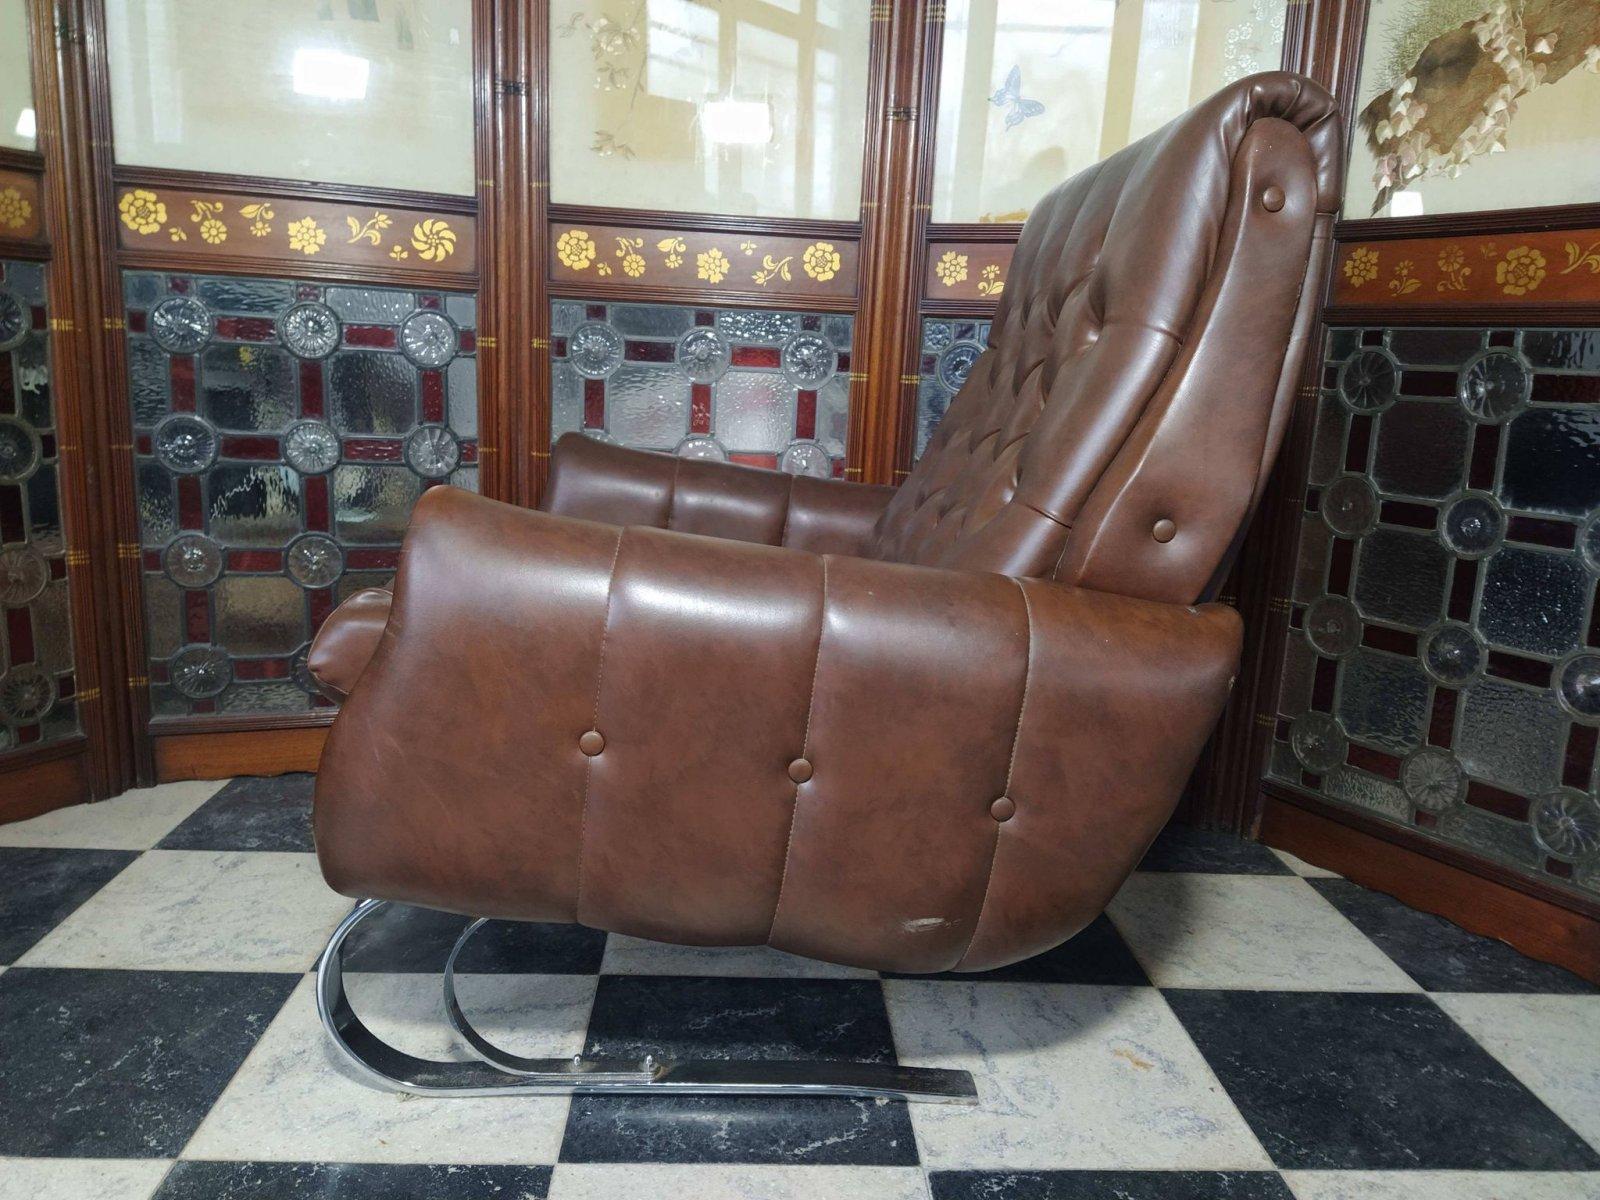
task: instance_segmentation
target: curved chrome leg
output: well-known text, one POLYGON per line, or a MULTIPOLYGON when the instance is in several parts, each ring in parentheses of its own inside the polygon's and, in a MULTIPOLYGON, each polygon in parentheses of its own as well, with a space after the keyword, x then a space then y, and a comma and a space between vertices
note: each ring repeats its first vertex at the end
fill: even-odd
POLYGON ((859 1062, 660 1060, 648 1055, 641 1062, 599 1059, 530 1059, 514 1055, 492 1044, 473 1027, 462 1012, 454 988, 455 963, 465 943, 486 921, 471 923, 453 946, 443 974, 446 1017, 481 1062, 438 1061, 414 1057, 383 1042, 359 1020, 349 1003, 342 979, 342 945, 356 926, 383 906, 384 901, 362 900, 333 933, 319 963, 316 988, 319 1016, 331 1039, 367 1079, 382 1087, 416 1094, 466 1096, 581 1093, 799 1095, 869 1096, 964 1104, 976 1103, 976 1090, 969 1072, 859 1062))

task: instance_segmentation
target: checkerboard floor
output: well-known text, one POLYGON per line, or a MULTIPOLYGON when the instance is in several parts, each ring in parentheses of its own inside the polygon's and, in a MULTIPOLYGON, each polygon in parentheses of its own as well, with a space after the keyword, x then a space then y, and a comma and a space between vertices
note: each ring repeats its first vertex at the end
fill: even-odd
MULTIPOLYGON (((340 1065, 316 1022, 310 972, 326 937, 351 905, 320 882, 309 833, 309 778, 170 785, 0 828, 0 1200, 456 1197, 853 1198, 860 1200, 1268 1200, 1600 1200, 1600 988, 1270 850, 1219 835, 1169 830, 1100 920, 1060 950, 986 976, 885 977, 754 950, 704 952, 564 927, 491 925, 462 957, 462 1001, 486 1032, 521 1054, 855 1057, 972 1069, 982 1097, 977 1109, 849 1101, 640 1097, 428 1099, 374 1091, 340 1065)), ((348 946, 351 999, 379 1034, 420 1055, 464 1057, 439 1016, 438 972, 462 920, 398 907, 348 946)))

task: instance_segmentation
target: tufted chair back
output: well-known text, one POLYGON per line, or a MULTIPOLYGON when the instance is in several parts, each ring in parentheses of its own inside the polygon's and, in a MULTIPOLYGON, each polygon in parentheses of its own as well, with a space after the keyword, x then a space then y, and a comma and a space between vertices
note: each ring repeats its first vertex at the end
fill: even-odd
POLYGON ((1188 603, 1215 587, 1262 491, 1287 422, 1320 283, 1341 177, 1338 111, 1324 89, 1301 76, 1275 71, 1242 79, 1162 128, 1058 186, 1036 207, 1023 229, 988 342, 921 459, 878 523, 869 553, 880 559, 1045 578, 1146 598, 1188 603))

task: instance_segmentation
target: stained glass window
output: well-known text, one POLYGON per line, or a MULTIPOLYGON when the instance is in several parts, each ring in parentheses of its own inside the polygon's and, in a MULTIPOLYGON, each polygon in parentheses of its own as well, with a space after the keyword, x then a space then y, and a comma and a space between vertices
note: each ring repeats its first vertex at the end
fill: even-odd
POLYGON ((915 424, 914 458, 920 458, 954 397, 964 384, 973 364, 987 347, 991 322, 985 320, 924 317, 921 330, 921 358, 915 424))
POLYGON ((555 437, 574 430, 629 446, 827 477, 843 475, 849 420, 850 360, 854 320, 848 315, 558 301, 553 303, 552 432, 555 437))
POLYGON ((35 108, 33 102, 26 0, 0 0, 0 146, 32 152, 37 145, 35 108))
POLYGON ((67 572, 67 555, 59 487, 59 441, 51 382, 44 268, 39 264, 0 260, 0 754, 66 737, 79 732, 67 572))
POLYGON ((1600 332, 1581 329, 1342 329, 1329 334, 1269 767, 1271 777, 1569 888, 1600 894, 1600 483, 1600 332))
POLYGON ((436 482, 477 490, 476 305, 471 295, 332 286, 300 282, 131 272, 124 275, 129 380, 154 716, 302 711, 324 704, 303 670, 308 643, 330 611, 351 592, 390 580, 413 503, 436 482))

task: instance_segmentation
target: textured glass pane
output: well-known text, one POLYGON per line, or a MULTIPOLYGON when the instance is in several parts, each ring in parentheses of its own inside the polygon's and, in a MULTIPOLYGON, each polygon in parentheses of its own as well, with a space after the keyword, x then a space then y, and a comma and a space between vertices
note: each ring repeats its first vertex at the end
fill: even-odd
POLYGON ((1326 590, 1329 548, 1334 536, 1322 521, 1309 521, 1302 526, 1292 598, 1302 602, 1309 602, 1326 590))
POLYGON ((384 289, 331 287, 326 291, 326 303, 346 322, 354 323, 397 324, 417 308, 412 293, 384 289))
POLYGON ((143 577, 146 624, 146 651, 154 659, 165 659, 178 651, 184 642, 182 595, 177 585, 164 575, 147 574, 143 577))
POLYGON ((859 214, 870 44, 870 8, 858 0, 809 0, 804 5, 757 0, 609 5, 590 0, 551 0, 550 110, 559 115, 549 134, 552 201, 662 210, 856 220, 859 214))
POLYGON ((47 334, 40 332, 31 335, 12 352, 18 415, 41 433, 54 427, 47 334))
POLYGON ((1398 821, 1409 821, 1411 807, 1402 790, 1396 783, 1353 768, 1346 767, 1334 771, 1323 779, 1323 789, 1329 796, 1398 821))
POLYGON ((1285 645, 1277 712, 1291 719, 1309 710, 1317 661, 1317 656, 1299 632, 1292 632, 1285 645))
POLYGON ((61 514, 57 470, 52 463, 40 467, 26 483, 28 518, 28 536, 35 549, 49 557, 65 552, 65 537, 61 514))
POLYGON ((675 339, 695 325, 694 309, 662 305, 630 305, 621 304, 610 307, 608 321, 626 337, 675 339))
POLYGON ((1050 187, 1164 124, 1230 81, 1280 65, 1286 0, 1209 0, 1205 3, 1133 0, 1091 5, 1043 4, 1030 0, 949 0, 945 13, 936 132, 933 205, 934 221, 1018 221, 1050 187))
POLYGON ((1473 329, 1404 329, 1392 331, 1387 347, 1402 363, 1408 365, 1453 366, 1469 358, 1483 347, 1484 337, 1482 331, 1473 329))
POLYGON ((1340 402, 1331 395, 1324 395, 1319 402, 1308 481, 1313 486, 1324 486, 1342 471, 1345 451, 1345 434, 1349 416, 1340 402))
POLYGON ((1444 595, 1450 567, 1450 555, 1434 537, 1424 533, 1381 528, 1364 537, 1359 550, 1354 598, 1363 615, 1421 628, 1442 616, 1444 595))
POLYGON ((209 500, 207 530, 215 540, 230 546, 282 546, 300 529, 300 497, 298 476, 291 468, 275 465, 220 464, 211 471, 206 483, 209 500))
POLYGON ((1473 425, 1459 405, 1453 402, 1441 403, 1407 400, 1397 403, 1377 417, 1377 447, 1373 465, 1373 478, 1379 489, 1387 494, 1442 499, 1464 486, 1473 425))
POLYGON ((672 449, 688 432, 691 383, 676 367, 660 368, 624 366, 607 380, 607 408, 608 432, 626 445, 649 449, 672 449))
POLYGON ((552 365, 552 439, 558 438, 564 433, 579 430, 583 423, 583 380, 571 366, 558 361, 552 365))
POLYGON ((402 355, 346 350, 335 355, 328 368, 331 421, 338 430, 349 433, 402 434, 417 423, 418 384, 416 370, 402 355))
POLYGON ((1430 709, 1431 685, 1415 660, 1358 648, 1342 665, 1336 713, 1351 739, 1401 755, 1421 742, 1430 709))
POLYGON ((1582 517, 1600 504, 1600 413, 1591 408, 1532 409, 1509 422, 1501 498, 1508 507, 1582 517))
POLYGON ((1505 819, 1488 812, 1469 807, 1462 807, 1444 815, 1437 830, 1441 836, 1487 856, 1526 869, 1536 867, 1543 856, 1532 839, 1526 824, 1505 819))
POLYGON ((275 314, 291 305, 295 299, 293 285, 287 281, 233 278, 235 277, 211 277, 198 281, 195 291, 196 296, 212 310, 218 312, 248 314, 275 314))
POLYGON ((724 311, 717 314, 717 328, 731 340, 755 344, 780 344, 799 329, 800 323, 798 314, 783 312, 724 311))
POLYGON ((123 291, 125 304, 131 309, 149 309, 164 293, 164 282, 161 276, 147 272, 125 272, 123 276, 123 291))
POLYGON ((1523 353, 1535 369, 1555 369, 1591 372, 1600 372, 1600 330, 1527 330, 1522 333, 1521 347, 1523 353))
POLYGON ((732 452, 775 452, 782 449, 793 434, 795 390, 779 375, 732 371, 714 386, 715 436, 732 452))
POLYGON ((346 465, 338 468, 333 474, 336 533, 341 540, 356 543, 400 543, 408 523, 410 511, 423 490, 423 481, 407 468, 346 465))
POLYGON ((1487 678, 1465 691, 1460 702, 1460 729, 1455 749, 1468 773, 1505 789, 1532 796, 1558 786, 1568 721, 1548 693, 1487 678))
POLYGON ((0 146, 25 151, 36 149, 36 122, 32 91, 27 6, 19 0, 5 0, 0 6, 0 146))
POLYGON ((311 698, 294 683, 277 681, 254 683, 235 683, 221 696, 221 707, 225 712, 243 714, 302 711, 310 707, 311 698))
POLYGON ((165 541, 176 533, 177 525, 175 486, 172 475, 158 463, 140 462, 136 468, 137 476, 139 516, 143 539, 146 543, 165 541))
POLYGON ((278 431, 287 426, 296 413, 296 362, 287 351, 271 347, 211 345, 201 355, 200 379, 201 413, 220 429, 239 431, 278 431))
POLYGON ((468 294, 452 294, 445 297, 445 314, 458 326, 464 328, 475 328, 477 324, 477 306, 476 297, 468 294))
POLYGON ((450 425, 459 436, 476 436, 478 428, 477 360, 473 358, 459 357, 450 363, 447 369, 448 417, 450 425))
POLYGON ((555 300, 552 304, 552 331, 555 336, 563 336, 568 334, 586 319, 585 305, 555 300))
POLYGON ((129 337, 127 344, 127 364, 134 426, 141 428, 153 427, 168 410, 170 399, 169 357, 154 341, 146 337, 129 337))
POLYGON ((1479 627, 1485 638, 1494 644, 1551 656, 1561 655, 1577 645, 1584 631, 1592 584, 1580 561, 1571 555, 1507 546, 1488 559, 1483 583, 1479 627))
POLYGON ((236 173, 458 194, 473 193, 473 36, 470 0, 439 0, 402 4, 321 0, 144 0, 105 6, 116 159, 121 163, 209 172, 236 173))
POLYGON ((309 639, 303 590, 293 581, 283 576, 258 576, 240 575, 223 577, 214 587, 214 601, 216 613, 215 640, 228 646, 231 653, 238 656, 288 655, 309 639))
POLYGON ((68 587, 64 580, 48 585, 29 607, 32 617, 37 661, 49 673, 58 674, 70 671, 73 664, 68 587))

